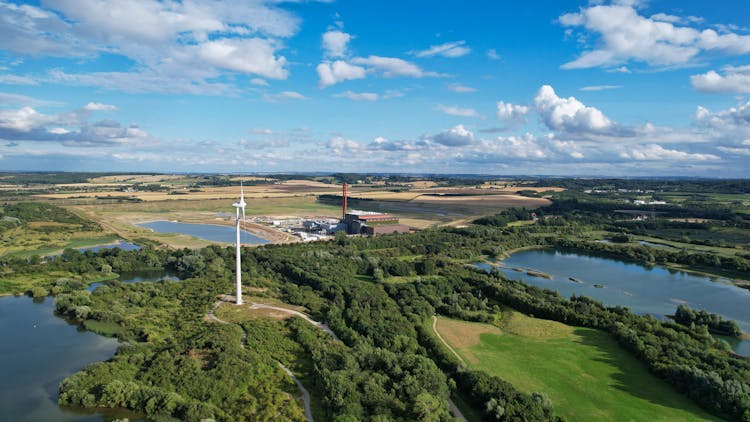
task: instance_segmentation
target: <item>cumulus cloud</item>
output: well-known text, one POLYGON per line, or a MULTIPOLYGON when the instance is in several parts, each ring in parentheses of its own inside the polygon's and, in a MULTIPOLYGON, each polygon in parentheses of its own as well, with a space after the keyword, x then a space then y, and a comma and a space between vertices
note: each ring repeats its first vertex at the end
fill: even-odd
POLYGON ((534 100, 535 108, 545 124, 551 130, 591 133, 592 132, 601 132, 611 128, 613 124, 601 111, 593 107, 586 106, 574 97, 562 98, 557 96, 553 88, 549 85, 545 85, 540 88, 534 100))
POLYGON ((508 124, 515 124, 524 122, 528 113, 530 110, 528 106, 520 105, 499 101, 497 104, 497 118, 508 124))
POLYGON ((130 70, 119 72, 83 72, 56 78, 55 82, 141 92, 171 92, 201 94, 226 94, 236 91, 236 87, 214 82, 220 75, 237 73, 275 79, 287 79, 286 59, 278 53, 284 44, 279 40, 297 33, 299 19, 273 2, 255 1, 237 3, 229 0, 216 0, 207 5, 200 2, 164 2, 156 0, 145 0, 137 2, 114 2, 95 0, 62 0, 54 2, 43 2, 41 6, 17 5, 6 3, 0 4, 0 19, 5 23, 0 48, 23 56, 94 57, 104 53, 125 57, 134 63, 130 70))
POLYGON ((332 30, 324 33, 322 37, 322 42, 325 56, 331 58, 337 58, 344 57, 346 54, 348 44, 352 37, 350 34, 337 30, 332 30))
POLYGON ((420 51, 414 53, 416 57, 429 57, 440 56, 448 58, 456 58, 464 56, 470 53, 471 49, 467 46, 465 41, 457 41, 455 42, 449 42, 438 45, 431 46, 430 48, 420 51))
POLYGON ((708 132, 708 136, 714 139, 719 140, 725 143, 738 143, 742 140, 747 140, 750 136, 750 101, 741 103, 734 107, 716 112, 712 112, 706 108, 701 106, 697 107, 694 117, 695 124, 700 128, 708 132))
POLYGON ((283 56, 275 57, 276 43, 271 40, 256 38, 248 39, 223 39, 205 42, 194 47, 197 51, 194 55, 203 62, 221 69, 231 70, 249 74, 254 74, 273 79, 286 79, 289 73, 285 68, 286 60, 283 56))
POLYGON ((658 161, 662 160, 673 161, 703 161, 720 160, 718 156, 712 154, 694 153, 672 149, 667 149, 657 144, 647 144, 649 145, 636 146, 621 152, 620 157, 624 159, 629 159, 641 161, 658 161))
POLYGON ((471 144, 474 140, 474 134, 470 131, 466 129, 463 125, 460 124, 450 129, 432 136, 431 140, 439 144, 451 147, 465 146, 471 144))
POLYGON ((703 52, 739 55, 750 52, 750 36, 733 33, 719 33, 712 29, 699 30, 681 23, 690 19, 677 19, 664 14, 647 17, 641 16, 634 6, 629 4, 616 3, 609 5, 595 5, 582 9, 576 13, 570 13, 560 16, 559 21, 565 27, 579 27, 599 37, 596 48, 586 51, 576 59, 563 65, 563 69, 576 69, 598 67, 613 67, 632 61, 642 62, 654 66, 670 66, 687 64, 703 52))
POLYGON ((58 142, 66 146, 103 146, 143 144, 154 140, 150 134, 135 125, 123 126, 118 122, 113 120, 103 120, 91 123, 88 120, 92 107, 86 107, 71 112, 55 114, 43 114, 31 107, 25 107, 15 110, 0 110, 0 139, 7 141, 58 142))
POLYGON ((54 122, 58 119, 54 116, 45 115, 38 112, 32 107, 27 106, 17 110, 0 110, 0 129, 7 129, 19 132, 30 132, 31 130, 39 128, 54 122))
POLYGON ((480 118, 482 117, 475 109, 471 108, 463 108, 454 106, 437 105, 436 109, 444 113, 449 115, 463 117, 480 118))
POLYGON ((693 88, 701 92, 746 94, 750 93, 750 65, 737 67, 729 66, 723 68, 723 75, 712 70, 704 74, 700 74, 691 76, 691 81, 693 88))
POLYGON ((366 69, 363 67, 350 64, 344 61, 339 60, 332 63, 328 62, 324 62, 319 64, 316 69, 319 77, 319 85, 322 87, 330 86, 346 80, 352 80, 365 78, 366 74, 366 69))
POLYGON ((357 151, 361 149, 362 145, 357 142, 340 136, 336 136, 329 140, 327 145, 334 153, 338 155, 345 154, 350 154, 357 151))

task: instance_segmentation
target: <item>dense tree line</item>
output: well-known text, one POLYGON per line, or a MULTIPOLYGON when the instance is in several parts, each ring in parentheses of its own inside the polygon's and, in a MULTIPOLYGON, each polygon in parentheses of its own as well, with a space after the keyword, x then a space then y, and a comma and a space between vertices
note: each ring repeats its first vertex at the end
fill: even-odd
MULTIPOLYGON (((37 202, 20 202, 16 203, 7 203, 0 206, 0 232, 24 223, 38 221, 48 223, 60 223, 68 225, 74 225, 76 230, 81 231, 101 231, 101 227, 97 224, 91 221, 82 218, 61 207, 37 202)), ((37 228, 38 231, 51 230, 67 230, 66 226, 61 227, 48 225, 43 228, 37 228)))
MULTIPOLYGON (((252 287, 267 288, 287 303, 305 306, 313 317, 326 322, 343 342, 337 342, 297 320, 247 336, 260 353, 240 348, 242 333, 238 326, 208 325, 202 321, 218 294, 230 292, 234 249, 215 247, 196 250, 103 251, 97 254, 66 251, 59 259, 33 264, 19 259, 6 259, 1 264, 16 271, 72 270, 77 272, 158 268, 179 272, 186 281, 131 285, 109 282, 92 293, 60 289, 56 304, 59 312, 82 321, 97 321, 92 327, 110 327, 111 334, 129 342, 111 362, 95 365, 61 384, 61 403, 88 406, 124 406, 153 416, 167 414, 190 420, 206 417, 230 419, 237 415, 260 419, 266 408, 277 413, 290 396, 284 393, 289 381, 269 357, 278 356, 288 364, 307 360, 312 389, 321 396, 327 420, 448 420, 446 400, 453 389, 491 420, 553 420, 555 407, 541 392, 525 395, 501 379, 460 367, 426 327, 434 314, 474 321, 492 322, 503 305, 534 316, 606 331, 657 375, 713 413, 739 420, 750 418, 750 362, 732 355, 697 322, 695 328, 636 315, 621 307, 608 308, 586 297, 562 298, 559 294, 504 279, 500 273, 482 271, 467 265, 489 255, 499 255, 516 248, 530 246, 574 247, 646 262, 669 262, 681 253, 561 239, 544 233, 575 234, 588 226, 584 218, 560 216, 524 228, 492 224, 425 230, 416 234, 363 238, 341 238, 325 243, 263 246, 242 251, 244 278, 252 287), (241 360, 240 371, 231 375, 231 366, 241 360), (394 277, 413 281, 394 284, 387 282, 394 277), (272 334, 277 330, 288 330, 289 336, 272 334)), ((299 417, 299 408, 289 404, 289 419, 299 417)))
POLYGON ((727 320, 718 315, 709 313, 704 310, 695 310, 684 304, 680 304, 677 308, 674 318, 676 322, 686 326, 706 326, 709 331, 716 333, 739 338, 743 334, 737 322, 732 320, 727 320))

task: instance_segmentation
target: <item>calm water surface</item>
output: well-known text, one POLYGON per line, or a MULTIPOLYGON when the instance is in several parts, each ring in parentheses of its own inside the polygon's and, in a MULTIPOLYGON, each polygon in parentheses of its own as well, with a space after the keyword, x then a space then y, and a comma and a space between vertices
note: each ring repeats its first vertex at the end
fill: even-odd
MULTIPOLYGON (((726 283, 714 281, 708 277, 672 270, 662 267, 649 267, 612 259, 554 250, 529 250, 515 253, 503 261, 508 267, 531 268, 553 276, 551 280, 532 276, 509 269, 500 269, 508 278, 520 280, 532 285, 558 291, 562 296, 585 295, 600 301, 609 306, 621 305, 630 308, 634 313, 651 314, 658 317, 673 314, 679 304, 685 303, 695 309, 702 309, 737 321, 745 332, 750 333, 750 291, 726 283), (580 283, 570 281, 570 277, 576 278, 580 283)), ((730 342, 738 353, 750 356, 750 341, 734 340, 730 342)), ((484 263, 482 268, 489 269, 484 263)))
MULTIPOLYGON (((17 421, 100 421, 120 417, 128 417, 132 420, 138 420, 138 416, 122 410, 109 410, 105 413, 82 410, 57 407, 58 385, 66 377, 82 369, 90 363, 107 360, 114 355, 119 345, 116 339, 104 337, 84 330, 54 315, 54 300, 51 296, 37 302, 26 296, 14 297, 0 297, 0 380, 0 420, 17 421)), ((162 271, 120 273, 120 280, 126 283, 151 282, 164 279, 179 280, 175 275, 162 271)), ((95 283, 88 287, 91 292, 102 283, 95 283)))
MULTIPOLYGON (((153 222, 139 223, 138 226, 151 229, 157 232, 166 233, 175 233, 184 234, 197 237, 206 240, 218 242, 234 243, 236 238, 235 226, 227 226, 204 224, 200 224, 184 223, 168 221, 155 221, 153 222)), ((264 244, 269 242, 246 231, 241 230, 241 243, 246 244, 264 244)))
POLYGON ((108 249, 119 248, 125 251, 138 250, 142 248, 140 246, 132 243, 120 240, 116 243, 105 245, 99 245, 90 247, 80 248, 79 247, 78 251, 83 252, 89 251, 94 252, 98 252, 101 250, 108 249))
POLYGON ((83 413, 57 406, 58 385, 64 378, 84 368, 89 363, 106 360, 113 356, 118 347, 118 341, 81 330, 62 319, 54 316, 53 298, 49 297, 39 304, 28 297, 0 297, 0 377, 0 419, 11 421, 82 421, 87 420, 100 421, 104 418, 102 414, 83 413))

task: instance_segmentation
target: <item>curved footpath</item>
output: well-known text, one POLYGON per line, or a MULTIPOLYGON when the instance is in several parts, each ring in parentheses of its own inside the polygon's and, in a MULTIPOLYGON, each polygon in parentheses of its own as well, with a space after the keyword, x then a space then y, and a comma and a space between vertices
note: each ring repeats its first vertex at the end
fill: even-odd
MULTIPOLYGON (((309 391, 304 386, 298 378, 292 373, 290 369, 278 361, 276 361, 283 371, 292 378, 295 383, 302 394, 305 415, 308 422, 314 422, 311 409, 311 400, 309 391)), ((207 318, 221 324, 230 324, 230 323, 219 318, 215 314, 215 309, 220 305, 222 301, 218 301, 207 315, 207 318)), ((247 332, 243 326, 239 324, 235 324, 242 328, 243 334, 241 341, 241 347, 246 348, 247 332)), ((270 307, 273 309, 277 309, 282 310, 283 308, 270 307)), ((315 323, 312 319, 308 321, 315 323)), ((257 304, 253 304, 254 307, 257 304)))
MULTIPOLYGON (((314 320, 304 313, 298 311, 276 306, 261 303, 249 302, 250 309, 270 309, 290 314, 301 318, 316 327, 331 335, 336 341, 340 340, 327 324, 319 322, 314 320)), ((311 401, 309 392, 294 374, 285 366, 280 362, 277 361, 280 367, 294 380, 303 396, 304 409, 308 422, 313 422, 310 403, 311 401)), ((466 422, 467 420, 460 410, 450 398, 448 398, 449 410, 456 419, 462 422, 466 422)), ((219 319, 215 314, 215 309, 225 300, 221 300, 216 302, 214 306, 206 317, 219 323, 228 324, 229 322, 219 319)), ((461 362, 465 361, 450 347, 440 335, 436 329, 437 317, 433 315, 433 330, 439 338, 458 358, 461 362)), ((242 325, 237 324, 243 330, 242 347, 245 347, 247 337, 247 333, 242 325)))

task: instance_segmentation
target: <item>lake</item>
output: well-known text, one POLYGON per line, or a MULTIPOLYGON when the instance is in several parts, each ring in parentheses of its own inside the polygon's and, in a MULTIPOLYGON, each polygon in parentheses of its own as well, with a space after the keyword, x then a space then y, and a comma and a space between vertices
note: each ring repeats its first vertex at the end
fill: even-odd
MULTIPOLYGON (((138 226, 151 229, 156 232, 165 233, 175 233, 188 235, 211 241, 229 243, 234 243, 236 239, 235 226, 229 226, 205 224, 184 223, 168 221, 152 221, 154 222, 139 223, 138 226)), ((268 243, 268 241, 243 230, 241 232, 241 243, 246 244, 263 244, 268 243)))
MULTIPOLYGON (((37 302, 26 296, 0 298, 0 374, 0 407, 2 420, 99 421, 125 417, 138 421, 139 416, 125 410, 100 409, 96 411, 74 408, 62 408, 57 405, 58 385, 64 378, 73 374, 91 363, 107 360, 114 355, 119 345, 116 339, 104 337, 82 329, 77 325, 54 315, 54 298, 49 297, 37 302)), ((125 283, 150 282, 166 279, 179 280, 175 275, 161 270, 144 272, 120 273, 120 280, 125 283)), ((102 283, 93 283, 88 289, 92 291, 102 283)))
MULTIPOLYGON (((674 314, 678 305, 684 303, 695 309, 701 309, 737 321, 745 332, 750 333, 750 291, 724 282, 717 282, 708 277, 660 267, 650 267, 618 260, 576 253, 545 249, 520 251, 511 255, 502 262, 509 267, 530 268, 551 275, 552 279, 536 277, 509 269, 500 269, 508 278, 520 280, 532 285, 558 291, 562 296, 584 295, 600 301, 609 306, 624 305, 639 314, 651 314, 658 317, 674 314), (581 282, 570 281, 570 276, 581 282)), ((733 340, 729 342, 737 352, 744 355, 750 355, 750 341, 733 340)), ((487 264, 479 264, 483 269, 490 269, 487 264)))
POLYGON ((81 330, 76 325, 54 316, 53 297, 48 297, 38 304, 27 296, 15 297, 0 297, 0 374, 0 405, 3 420, 76 421, 100 421, 104 419, 103 414, 74 409, 59 408, 57 404, 58 385, 64 378, 82 369, 90 363, 106 360, 113 356, 118 347, 117 340, 81 330))

